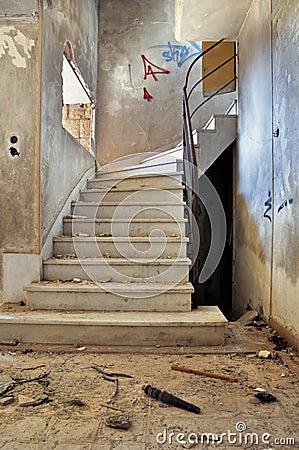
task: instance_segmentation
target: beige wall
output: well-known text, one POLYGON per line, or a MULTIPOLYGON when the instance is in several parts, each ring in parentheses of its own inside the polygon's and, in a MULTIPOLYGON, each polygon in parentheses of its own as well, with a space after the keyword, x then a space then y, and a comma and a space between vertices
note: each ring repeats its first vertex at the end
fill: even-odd
POLYGON ((282 333, 290 334, 299 340, 299 202, 299 155, 298 151, 299 133, 298 125, 299 121, 299 112, 298 108, 299 96, 299 80, 298 39, 299 5, 297 0, 281 0, 274 11, 273 20, 273 61, 274 129, 279 128, 279 136, 273 139, 274 177, 274 200, 273 204, 274 214, 273 278, 271 308, 271 317, 280 328, 282 333))
POLYGON ((269 318, 271 262, 272 215, 270 210, 269 218, 263 216, 266 209, 265 203, 272 194, 272 108, 271 75, 271 0, 253 0, 248 15, 239 35, 239 108, 237 153, 236 157, 235 224, 234 292, 233 309, 236 316, 242 315, 248 304, 253 308, 258 304, 263 305, 265 314, 269 318))
MULTIPOLYGON (((153 150, 181 141, 182 131, 182 90, 187 69, 193 58, 183 62, 181 55, 182 50, 190 54, 198 54, 198 50, 189 43, 176 41, 174 34, 175 4, 173 0, 134 1, 126 2, 122 0, 101 0, 100 5, 99 86, 98 91, 100 105, 97 126, 97 158, 101 165, 125 155, 153 150), (144 87, 153 98, 149 102, 144 97, 144 87), (154 72, 168 71, 170 72, 155 75, 147 74, 148 68, 154 72), (141 55, 147 58, 145 72, 141 55), (155 68, 151 63, 159 67, 155 68)), ((232 100, 231 94, 225 94, 211 101, 204 111, 197 112, 193 122, 194 127, 202 127, 212 113, 224 113, 232 100)), ((193 98, 193 105, 197 106, 203 98, 201 88, 198 88, 193 98)), ((199 63, 194 74, 197 81, 201 76, 201 66, 199 63)))
MULTIPOLYGON (((3 266, 3 253, 13 255, 15 263, 15 275, 17 279, 18 265, 18 255, 22 258, 24 254, 39 254, 40 248, 39 217, 39 72, 39 26, 37 2, 27 2, 26 8, 19 8, 16 2, 1 2, 1 13, 8 15, 0 20, 0 81, 1 97, 0 130, 1 147, 0 156, 0 202, 1 206, 0 223, 0 287, 2 293, 6 288, 3 278, 6 272, 3 266), (9 152, 10 147, 16 148, 21 155, 13 157, 9 152), (9 141, 12 135, 17 136, 18 141, 15 145, 9 141), (18 12, 18 19, 14 18, 18 12)), ((36 273, 36 265, 33 269, 34 276, 36 273)))
POLYGON ((0 249, 0 282, 1 296, 6 301, 20 301, 23 297, 23 285, 33 280, 39 279, 41 272, 41 249, 56 220, 74 188, 88 170, 95 167, 95 160, 62 126, 62 96, 61 75, 64 43, 68 39, 73 45, 75 59, 90 89, 95 93, 97 89, 98 27, 98 0, 85 0, 81 2, 74 0, 44 0, 43 2, 34 0, 10 1, 1 1, 0 34, 0 84, 2 101, 0 127, 1 148, 0 157, 0 194, 1 204, 0 227, 1 232, 0 249), (21 155, 13 157, 8 150, 13 146, 18 150, 21 155), (13 134, 19 138, 17 144, 10 144, 10 138, 13 134))
POLYGON ((82 75, 90 90, 96 95, 97 83, 98 29, 98 0, 93 0, 44 0, 43 5, 43 48, 42 71, 42 99, 41 122, 41 221, 42 243, 44 243, 68 197, 84 173, 94 165, 94 159, 62 126, 62 79, 61 75, 63 59, 63 48, 66 40, 70 41, 73 48, 75 61, 82 75))
POLYGON ((299 196, 298 118, 299 85, 298 78, 298 34, 299 6, 297 0, 273 1, 271 17, 271 0, 254 0, 239 37, 239 136, 236 163, 236 189, 234 287, 234 310, 236 315, 243 314, 248 303, 254 307, 259 303, 263 305, 265 315, 281 333, 290 339, 298 346, 299 320, 299 285, 298 281, 299 251, 298 194, 299 196), (278 137, 272 137, 272 132, 279 129, 278 137), (273 18, 273 32, 271 36, 271 22, 273 18), (273 86, 272 81, 271 65, 273 69, 273 86))

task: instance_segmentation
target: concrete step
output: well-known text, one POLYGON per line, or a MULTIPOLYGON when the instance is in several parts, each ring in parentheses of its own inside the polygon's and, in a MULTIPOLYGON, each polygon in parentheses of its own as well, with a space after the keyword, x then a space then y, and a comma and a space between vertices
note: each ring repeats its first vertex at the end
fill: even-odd
POLYGON ((165 233, 166 236, 185 236, 185 225, 188 219, 182 219, 176 220, 169 217, 166 219, 143 219, 139 218, 129 219, 113 219, 113 223, 110 219, 72 219, 64 218, 63 223, 63 235, 69 235, 83 233, 92 236, 96 234, 113 234, 113 237, 136 236, 148 236, 156 230, 160 230, 165 233))
POLYGON ((176 218, 184 218, 184 212, 185 202, 177 200, 177 203, 151 202, 141 204, 139 203, 124 202, 120 204, 116 203, 99 202, 77 202, 73 201, 71 204, 71 210, 73 215, 84 216, 89 218, 93 218, 126 219, 132 218, 136 216, 139 218, 162 218, 166 219, 168 216, 176 218))
POLYGON ((142 256, 152 258, 156 256, 163 257, 186 257, 186 249, 188 238, 166 238, 152 237, 150 240, 149 237, 132 237, 132 239, 120 237, 81 237, 60 236, 53 239, 54 254, 55 258, 59 255, 70 255, 74 254, 86 258, 92 258, 107 254, 112 258, 117 258, 122 256, 128 258, 136 258, 142 256))
POLYGON ((119 188, 118 187, 106 188, 106 187, 83 190, 80 193, 80 201, 87 202, 100 202, 104 201, 110 203, 118 203, 126 200, 130 202, 138 202, 142 204, 144 202, 157 202, 164 201, 162 202, 177 200, 183 200, 183 185, 170 187, 168 186, 162 186, 154 188, 143 188, 139 187, 119 188))
POLYGON ((214 128, 203 129, 198 132, 199 146, 198 164, 200 171, 205 172, 216 160, 228 146, 234 142, 237 136, 237 116, 233 115, 224 115, 218 114, 212 116, 212 120, 211 124, 214 128))
POLYGON ((162 174, 173 173, 181 170, 182 160, 174 157, 168 156, 164 162, 158 161, 154 161, 147 163, 139 163, 139 164, 116 168, 115 165, 111 164, 100 169, 96 172, 100 175, 108 175, 112 177, 126 177, 131 175, 150 174, 162 174))
POLYGON ((97 284, 40 282, 38 283, 32 283, 25 287, 27 308, 37 310, 98 311, 183 311, 191 311, 191 295, 193 291, 193 286, 189 283, 182 283, 174 286, 167 283, 101 283, 97 284))
POLYGON ((113 258, 73 259, 61 259, 51 258, 43 262, 43 266, 44 280, 54 281, 57 280, 67 281, 76 278, 83 280, 101 281, 108 280, 115 282, 130 282, 139 281, 144 279, 150 282, 172 282, 176 283, 188 281, 190 261, 188 258, 181 258, 173 259, 169 258, 163 259, 161 258, 152 260, 146 259, 138 259, 128 260, 124 258, 113 258))
POLYGON ((108 174, 104 174, 98 171, 95 178, 88 180, 87 184, 87 188, 93 188, 99 186, 104 186, 109 187, 116 186, 121 189, 126 188, 136 188, 155 187, 166 186, 173 187, 181 186, 182 177, 183 173, 179 172, 168 173, 167 175, 159 174, 141 174, 139 175, 122 177, 121 175, 115 176, 111 176, 108 174))
POLYGON ((15 339, 22 343, 65 344, 79 345, 142 346, 196 346, 223 345, 227 321, 216 306, 206 306, 190 312, 109 312, 99 313, 77 312, 69 313, 63 312, 33 311, 1 313, 0 320, 0 342, 8 343, 15 339))

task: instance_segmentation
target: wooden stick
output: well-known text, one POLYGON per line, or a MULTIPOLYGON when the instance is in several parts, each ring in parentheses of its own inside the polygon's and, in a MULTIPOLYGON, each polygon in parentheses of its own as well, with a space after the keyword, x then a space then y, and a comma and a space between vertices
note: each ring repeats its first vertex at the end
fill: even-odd
POLYGON ((180 371, 193 374, 198 375, 220 379, 232 382, 236 382, 236 378, 231 377, 219 374, 218 374, 207 372, 197 370, 175 366, 174 365, 170 367, 172 368, 170 369, 180 371))
POLYGON ((118 411, 125 412, 124 410, 119 408, 108 405, 101 403, 97 403, 98 405, 103 407, 118 411))

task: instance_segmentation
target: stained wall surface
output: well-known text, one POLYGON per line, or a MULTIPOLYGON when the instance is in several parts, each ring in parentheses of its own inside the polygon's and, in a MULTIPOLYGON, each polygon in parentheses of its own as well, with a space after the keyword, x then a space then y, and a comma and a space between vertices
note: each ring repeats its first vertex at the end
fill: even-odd
POLYGON ((298 145, 299 137, 298 126, 299 112, 298 103, 299 81, 298 40, 299 6, 296 0, 278 1, 254 0, 239 37, 239 135, 236 165, 235 244, 234 277, 234 308, 236 315, 242 314, 249 303, 253 307, 260 303, 263 307, 265 315, 281 333, 298 344, 298 336, 299 310, 298 306, 299 292, 298 274, 299 262, 299 225, 298 221, 299 167, 298 145))
POLYGON ((41 193, 42 221, 41 225, 42 235, 42 242, 44 242, 66 200, 77 183, 87 170, 94 166, 94 159, 62 126, 62 80, 61 76, 63 60, 63 48, 66 41, 71 41, 75 61, 86 83, 91 91, 96 94, 97 85, 98 37, 98 0, 90 0, 79 1, 71 0, 45 0, 43 11, 43 45, 42 68, 42 100, 41 123, 41 193))
POLYGON ((239 38, 239 95, 238 140, 236 160, 235 213, 235 239, 234 282, 235 290, 233 310, 236 316, 241 315, 249 304, 253 308, 258 304, 263 305, 266 315, 269 317, 271 265, 272 211, 267 205, 271 205, 272 191, 272 101, 271 78, 271 0, 254 0, 248 13, 247 18, 241 30, 239 38))
POLYGON ((1 92, 0 137, 1 144, 0 159, 0 203, 1 207, 0 222, 0 292, 3 293, 4 286, 3 253, 7 255, 16 255, 15 261, 16 265, 15 269, 17 274, 18 255, 26 254, 31 255, 38 254, 40 246, 39 237, 39 143, 38 135, 39 125, 39 45, 39 23, 37 2, 30 1, 23 7, 19 7, 19 2, 1 2, 0 31, 0 88, 1 92), (11 136, 16 136, 17 142, 11 143, 11 136))
POLYGON ((299 46, 299 5, 297 0, 281 0, 273 12, 273 97, 274 105, 273 124, 274 130, 279 130, 278 136, 273 139, 274 179, 274 190, 273 213, 274 217, 273 268, 273 277, 271 311, 271 318, 280 328, 281 332, 287 332, 299 339, 299 201, 299 154, 298 150, 299 134, 299 60, 298 56, 299 46))
MULTIPOLYGON (((154 150, 180 141, 182 134, 182 89, 188 67, 201 50, 201 42, 177 42, 174 35, 175 9, 175 2, 171 0, 153 0, 149 2, 144 0, 125 2, 121 0, 101 0, 100 6, 99 88, 98 92, 100 104, 97 126, 97 158, 101 165, 125 155, 154 150)), ((236 94, 224 94, 212 100, 205 110, 194 115, 193 127, 203 126, 212 113, 224 113, 236 94)), ((192 100, 195 107, 203 100, 202 89, 198 88, 192 100)), ((197 64, 194 74, 196 81, 201 77, 201 64, 197 64)))

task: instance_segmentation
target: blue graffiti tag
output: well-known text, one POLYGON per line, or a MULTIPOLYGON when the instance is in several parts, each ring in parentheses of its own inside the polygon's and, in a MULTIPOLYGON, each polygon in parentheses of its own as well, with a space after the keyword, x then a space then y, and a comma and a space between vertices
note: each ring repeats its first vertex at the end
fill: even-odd
POLYGON ((268 193, 268 198, 264 204, 267 208, 263 215, 263 217, 267 218, 270 222, 272 222, 272 218, 271 217, 268 213, 272 208, 272 197, 270 189, 268 193))
POLYGON ((159 48, 163 49, 167 48, 167 50, 162 52, 162 56, 166 62, 173 62, 180 68, 190 59, 196 57, 202 53, 202 49, 200 45, 193 41, 190 41, 190 46, 184 45, 180 45, 172 44, 168 41, 167 45, 159 45, 149 47, 151 48, 159 48))

